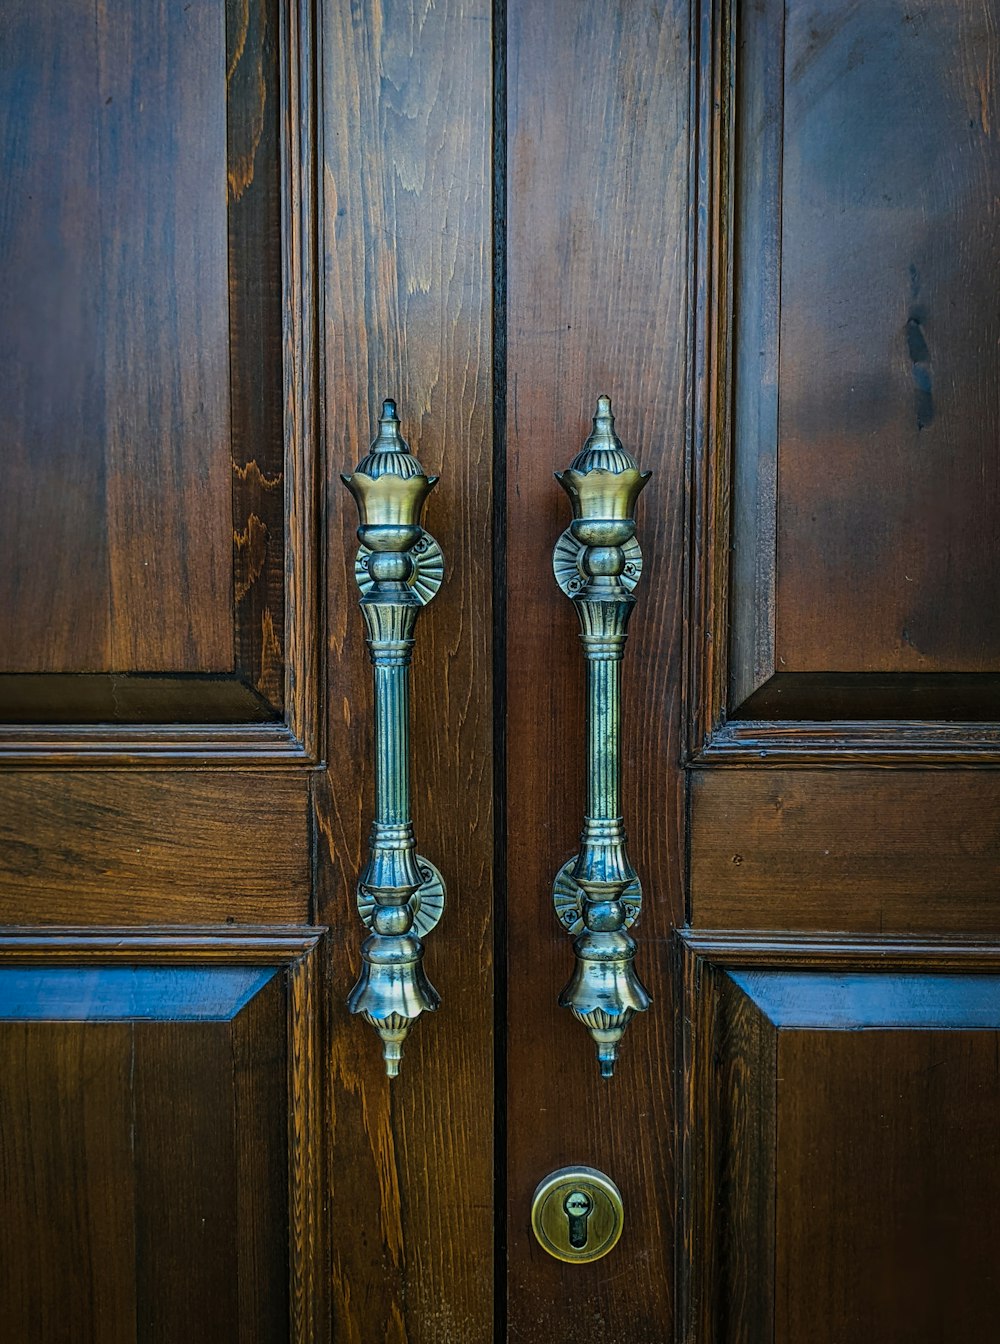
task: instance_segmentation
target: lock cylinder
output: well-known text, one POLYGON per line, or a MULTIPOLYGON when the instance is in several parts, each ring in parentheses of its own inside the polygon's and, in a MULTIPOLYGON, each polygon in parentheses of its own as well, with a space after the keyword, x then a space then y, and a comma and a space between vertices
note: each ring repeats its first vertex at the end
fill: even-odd
POLYGON ((601 1258, 614 1248, 621 1235, 624 1219, 622 1196, 615 1183, 605 1174, 591 1167, 573 1166, 554 1171, 540 1183, 533 1196, 531 1209, 532 1227, 539 1244, 552 1256, 568 1263, 587 1263, 601 1258))

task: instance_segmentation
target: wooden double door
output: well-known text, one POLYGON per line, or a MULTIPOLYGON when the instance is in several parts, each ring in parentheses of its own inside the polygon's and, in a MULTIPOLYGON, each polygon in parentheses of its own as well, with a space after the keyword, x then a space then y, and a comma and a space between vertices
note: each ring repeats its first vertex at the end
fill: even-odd
POLYGON ((997 6, 994 0, 505 0, 191 0, 7 0, 0 10, 1 263, 0 542, 0 1341, 213 1341, 362 1344, 953 1341, 993 1341, 999 1305, 1000 721, 997 6), (448 905, 424 958, 443 1005, 413 1028, 399 1078, 386 1079, 374 1033, 346 1011, 363 935, 354 896, 373 808, 372 693, 354 577, 356 511, 339 480, 365 453, 387 395, 425 469, 441 476, 424 519, 446 554, 446 582, 419 622, 413 673, 413 804, 420 848, 446 875, 448 905), (625 663, 622 770, 630 854, 644 886, 637 966, 654 1002, 628 1029, 614 1078, 601 1080, 586 1033, 557 1003, 573 954, 550 904, 553 874, 575 852, 585 801, 584 675, 574 612, 553 581, 550 552, 570 513, 553 476, 580 450, 598 393, 611 395, 623 443, 653 475, 637 513, 644 565, 625 663), (624 1235, 603 1260, 564 1265, 533 1239, 529 1206, 539 1180, 571 1162, 600 1168, 623 1192, 624 1235))

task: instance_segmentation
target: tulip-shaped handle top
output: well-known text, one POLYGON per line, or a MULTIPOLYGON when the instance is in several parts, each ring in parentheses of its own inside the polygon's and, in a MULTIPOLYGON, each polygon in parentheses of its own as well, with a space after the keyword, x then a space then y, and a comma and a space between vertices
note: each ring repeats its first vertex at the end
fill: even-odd
POLYGON ((621 812, 620 712, 622 659, 642 558, 635 536, 634 514, 638 496, 648 480, 615 433, 609 398, 600 396, 590 436, 567 470, 556 475, 572 503, 573 521, 557 542, 552 562, 556 580, 577 609, 587 667, 587 811, 578 854, 559 870, 552 893, 558 919, 574 936, 575 971, 559 999, 588 1030, 595 1043, 602 1077, 612 1077, 620 1041, 631 1018, 651 1002, 633 967, 636 945, 629 932, 641 906, 641 886, 627 855, 621 812))
POLYGON ((351 1012, 361 1014, 380 1035, 387 1074, 397 1076, 405 1038, 419 1013, 436 1009, 440 1000, 423 970, 423 936, 435 927, 445 904, 444 882, 434 865, 417 854, 411 820, 409 674, 418 611, 438 592, 443 575, 443 558, 437 544, 420 523, 424 501, 438 478, 428 477, 402 438, 394 401, 384 401, 377 436, 351 476, 341 477, 358 504, 360 549, 354 563, 374 678, 375 706, 375 812, 368 857, 357 891, 357 908, 370 932, 362 946, 362 972, 347 1001, 351 1012))

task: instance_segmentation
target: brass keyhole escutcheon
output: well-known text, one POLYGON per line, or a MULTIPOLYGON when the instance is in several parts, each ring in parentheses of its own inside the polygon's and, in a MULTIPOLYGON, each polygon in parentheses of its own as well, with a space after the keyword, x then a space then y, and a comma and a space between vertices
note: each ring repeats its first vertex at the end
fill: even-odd
POLYGON ((539 1244, 554 1257, 570 1263, 585 1263, 599 1259, 614 1247, 622 1232, 624 1213, 621 1195, 615 1183, 605 1174, 594 1168, 577 1166, 560 1169, 547 1176, 536 1189, 531 1206, 532 1227, 539 1244))
POLYGON ((595 1201, 583 1190, 573 1190, 565 1198, 563 1204, 569 1223, 569 1245, 576 1250, 584 1250, 588 1241, 587 1223, 595 1201))

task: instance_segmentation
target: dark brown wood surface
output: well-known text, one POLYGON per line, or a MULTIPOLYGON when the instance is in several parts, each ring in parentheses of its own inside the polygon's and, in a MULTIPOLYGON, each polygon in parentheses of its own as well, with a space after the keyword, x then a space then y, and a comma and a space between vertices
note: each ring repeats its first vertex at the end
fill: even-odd
POLYGON ((459 0, 435 7, 406 3, 379 17, 337 0, 324 6, 323 87, 336 93, 324 103, 325 349, 329 547, 327 569, 329 775, 318 776, 314 795, 320 859, 319 913, 337 929, 330 979, 329 1126, 332 1152, 334 1313, 339 1340, 476 1344, 493 1338, 492 767, 491 655, 492 619, 491 10, 482 0, 459 0), (372 679, 353 575, 357 509, 338 478, 366 453, 384 397, 396 398, 404 434, 427 471, 441 477, 425 508, 425 524, 444 549, 445 585, 418 621, 412 680, 414 817, 419 850, 441 866, 449 899, 441 924, 427 940, 426 969, 443 1005, 412 1029, 398 1080, 386 1080, 376 1036, 343 1003, 357 975, 362 928, 353 903, 372 810, 372 679))
POLYGON ((691 753, 685 982, 679 1288, 687 1342, 993 1338, 997 1308, 991 1213, 998 1175, 986 1129, 995 1101, 998 703, 995 693, 997 490, 996 314, 987 277, 996 273, 997 51, 995 6, 704 2, 699 10, 692 498, 686 721, 691 753))
POLYGON ((516 0, 507 8, 507 387, 506 402, 507 948, 508 1314, 511 1339, 660 1341, 669 1336, 672 1305, 672 1009, 666 936, 681 913, 681 815, 677 707, 684 516, 684 399, 689 16, 683 4, 643 8, 516 0), (552 477, 579 452, 601 393, 610 395, 624 444, 654 476, 638 507, 638 535, 646 560, 624 668, 624 805, 632 859, 645 889, 637 966, 655 1001, 651 1011, 629 1027, 614 1080, 601 1081, 588 1034, 555 1002, 573 967, 572 945, 555 920, 550 891, 556 869, 575 852, 584 810, 583 666, 576 615, 552 579, 551 550, 570 518, 567 500, 552 477), (566 1266, 545 1254, 530 1234, 530 1196, 544 1175, 572 1161, 598 1166, 620 1185, 627 1211, 623 1240, 608 1259, 589 1266, 566 1266))
POLYGON ((979 0, 911 6, 904 0, 854 7, 831 0, 805 0, 786 7, 783 66, 776 633, 777 667, 790 670, 996 671, 1000 654, 996 558, 1000 509, 1000 411, 996 395, 996 349, 1000 326, 991 280, 1000 266, 997 12, 979 0))
POLYGON ((79 1340, 241 1338, 405 1344, 598 1342, 837 1339, 990 1339, 997 1305, 993 1244, 998 848, 996 369, 996 6, 705 0, 648 7, 563 0, 316 5, 271 0, 62 6, 14 2, 0 13, 0 248, 11 271, 0 337, 4 634, 0 686, 0 920, 0 981, 19 996, 2 1026, 0 1173, 22 1237, 0 1261, 18 1344, 76 1326, 79 1340), (551 550, 570 513, 553 476, 581 447, 599 393, 611 395, 623 440, 654 477, 638 509, 645 568, 624 668, 624 796, 631 855, 645 885, 638 965, 655 1004, 628 1030, 615 1080, 601 1083, 586 1033, 555 1005, 573 954, 550 909, 552 874, 575 849, 584 807, 583 667, 574 613, 551 579, 551 550), (356 514, 338 478, 365 453, 384 396, 437 485, 425 515, 447 558, 446 584, 419 622, 413 677, 414 808, 419 847, 445 871, 450 900, 425 962, 444 1004, 413 1029, 399 1080, 386 1081, 374 1032, 345 1011, 363 932, 353 904, 372 810, 371 680, 353 575, 356 514), (543 1175, 570 1161, 600 1166, 623 1188, 626 1230, 612 1257, 584 1269, 559 1265, 530 1237, 530 1194, 543 1175), (100 1016, 107 967, 157 988, 160 1011, 100 1016), (230 1021, 210 1015, 232 970, 266 977, 230 1021), (167 990, 192 965, 205 975, 185 1001, 167 990))
POLYGON ((996 1026, 1000 1004, 997 945, 933 944, 800 940, 692 935, 684 940, 686 1091, 682 1142, 687 1193, 679 1265, 686 1340, 731 1341, 893 1339, 932 1341, 956 1337, 985 1343, 992 1335, 1000 1282, 992 1265, 998 1172, 989 1137, 996 1105, 996 1026))
POLYGON ((690 917, 693 925, 707 928, 808 929, 877 932, 997 933, 1000 929, 997 877, 1000 853, 995 814, 1000 803, 1000 777, 995 772, 760 770, 692 771, 690 803, 690 917))
POLYGON ((210 0, 182 6, 114 4, 95 13, 89 4, 5 5, 0 38, 5 76, 2 137, 7 197, 19 207, 4 213, 4 345, 0 353, 6 481, 0 520, 6 546, 0 588, 6 630, 0 665, 10 671, 223 670, 233 668, 231 503, 225 198, 226 146, 225 45, 222 11, 210 0))
POLYGON ((286 1337, 289 1314, 289 1220, 286 1121, 289 1106, 284 971, 258 967, 242 969, 234 988, 232 967, 114 968, 12 968, 5 957, 0 965, 0 1031, 2 1042, 0 1186, 6 1216, 18 1230, 18 1250, 0 1258, 4 1306, 3 1337, 24 1341, 77 1341, 276 1338, 286 1337), (58 1001, 42 982, 56 974, 65 981, 69 1020, 60 1020, 58 1001), (129 1021, 129 1000, 138 1016, 129 1021))
POLYGON ((7 772, 0 775, 0 918, 7 924, 121 924, 178 922, 307 923, 309 918, 310 867, 307 780, 301 772, 205 771, 165 772, 7 772))
POLYGON ((284 703, 285 561, 285 476, 283 417, 280 129, 280 17, 276 0, 226 0, 228 260, 233 491, 233 596, 236 636, 236 666, 270 703, 280 707, 284 703))
POLYGON ((994 1139, 1000 1090, 997 1068, 998 1031, 875 1030, 860 1032, 781 1031, 776 1062, 781 1081, 776 1118, 780 1143, 776 1173, 775 1222, 775 1342, 795 1344, 806 1338, 825 1344, 851 1339, 903 1339, 918 1344, 954 1339, 984 1344, 995 1337, 1000 1285, 995 1256, 1000 1178, 994 1139))

